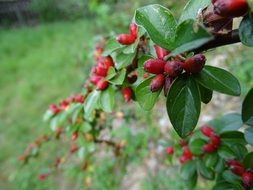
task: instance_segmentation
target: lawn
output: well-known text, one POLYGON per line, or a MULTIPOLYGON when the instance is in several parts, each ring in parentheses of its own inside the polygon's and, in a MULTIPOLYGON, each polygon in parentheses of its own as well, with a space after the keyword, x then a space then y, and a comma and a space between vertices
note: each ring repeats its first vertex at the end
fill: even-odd
MULTIPOLYGON (((22 153, 28 143, 36 138, 48 126, 42 122, 42 116, 48 105, 53 101, 58 101, 72 93, 80 91, 84 79, 88 72, 89 63, 83 61, 92 47, 94 28, 91 22, 80 20, 73 22, 62 22, 50 24, 45 24, 35 27, 6 30, 0 31, 0 87, 1 91, 0 106, 0 145, 1 149, 0 160, 0 189, 27 189, 32 182, 22 182, 22 179, 31 177, 33 173, 28 173, 29 169, 16 173, 18 165, 17 162, 18 155, 22 153), (12 182, 12 186, 7 184, 12 182), (22 175, 22 178, 16 177, 22 175)), ((34 167, 33 171, 37 170, 34 167)))

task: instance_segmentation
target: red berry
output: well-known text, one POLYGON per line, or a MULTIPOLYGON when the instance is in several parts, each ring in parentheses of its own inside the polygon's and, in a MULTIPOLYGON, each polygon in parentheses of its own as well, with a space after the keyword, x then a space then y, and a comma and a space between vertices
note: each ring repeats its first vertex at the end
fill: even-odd
POLYGON ((134 43, 136 39, 134 36, 127 34, 121 34, 117 36, 116 39, 120 44, 125 45, 130 45, 134 43))
POLYGON ((131 88, 130 87, 129 87, 122 88, 122 92, 121 90, 122 94, 123 98, 124 98, 125 102, 129 102, 131 100, 133 93, 131 88))
POLYGON ((188 146, 184 146, 183 149, 183 155, 184 155, 190 159, 192 159, 192 155, 193 156, 191 151, 188 146))
POLYGON ((164 71, 164 66, 166 63, 165 61, 158 59, 151 59, 147 60, 144 64, 144 70, 149 73, 154 74, 162 74, 164 71))
POLYGON ((129 27, 129 31, 132 36, 136 39, 138 35, 138 27, 135 23, 131 23, 129 27))
POLYGON ((174 153, 174 148, 172 147, 167 147, 165 151, 166 151, 166 154, 171 155, 175 154, 174 153))
POLYGON ((244 172, 242 175, 242 180, 243 184, 249 186, 253 185, 253 174, 249 172, 244 172))
POLYGON ((209 143, 207 144, 205 144, 202 148, 204 152, 208 153, 212 153, 216 151, 217 149, 213 144, 209 143))
POLYGON ((46 179, 49 175, 50 174, 41 174, 38 176, 38 180, 42 181, 46 179))
POLYGON ((102 76, 92 75, 90 78, 90 82, 95 85, 103 78, 102 76))
POLYGON ((238 166, 243 167, 243 166, 239 161, 235 160, 227 160, 226 163, 226 165, 230 167, 233 166, 238 166))
POLYGON ((67 100, 62 100, 60 103, 60 108, 62 109, 66 109, 69 105, 69 101, 67 100))
POLYGON ((179 141, 179 145, 182 147, 187 146, 187 142, 183 139, 180 139, 179 141))
POLYGON ((78 146, 76 144, 72 144, 69 150, 70 155, 71 154, 75 153, 78 149, 78 146))
POLYGON ((103 79, 102 79, 96 84, 96 88, 98 91, 102 91, 106 89, 109 85, 108 81, 107 81, 103 79))
POLYGON ((127 79, 130 84, 132 84, 136 82, 138 78, 137 74, 133 74, 135 75, 129 76, 128 75, 127 79))
POLYGON ((220 144, 220 137, 217 135, 213 134, 210 138, 210 142, 213 146, 217 148, 220 144))
POLYGON ((208 137, 211 137, 212 136, 214 132, 212 128, 206 125, 204 127, 203 125, 200 129, 200 130, 202 133, 204 135, 208 137))
POLYGON ((165 77, 164 90, 164 94, 166 97, 171 86, 174 79, 172 77, 168 76, 165 77))
POLYGON ((164 72, 170 76, 171 77, 176 77, 180 75, 182 73, 183 69, 181 65, 182 63, 179 61, 169 61, 165 64, 164 68, 164 72))
POLYGON ((206 59, 204 55, 202 54, 197 54, 192 57, 188 59, 184 62, 182 62, 182 66, 183 68, 187 73, 191 73, 195 74, 200 72, 203 68, 206 62, 206 59))
POLYGON ((95 70, 95 74, 98 76, 106 77, 105 76, 107 75, 108 69, 106 68, 97 66, 95 70))
POLYGON ((157 45, 154 45, 154 46, 156 53, 158 59, 162 59, 169 54, 169 51, 166 50, 157 45))
POLYGON ((78 138, 78 132, 76 131, 72 133, 71 140, 74 141, 78 138))
POLYGON ((248 6, 247 0, 214 0, 216 1, 212 1, 212 2, 214 6, 214 13, 224 17, 230 17, 228 18, 239 17, 245 15, 249 10, 249 4, 248 6))
POLYGON ((111 57, 109 56, 105 57, 101 57, 97 62, 97 66, 101 67, 108 70, 110 68, 108 67, 113 67, 114 65, 114 63, 111 57))
POLYGON ((74 102, 80 103, 84 103, 84 96, 82 95, 76 95, 74 98, 74 102))
POLYGON ((57 113, 61 112, 61 110, 58 106, 54 104, 50 104, 49 107, 49 108, 53 114, 57 114, 57 113))
POLYGON ((156 75, 152 80, 150 84, 150 89, 153 93, 154 92, 158 91, 163 88, 165 80, 165 78, 163 74, 158 74, 160 75, 156 75))
POLYGON ((231 171, 235 174, 239 176, 242 176, 244 172, 244 168, 240 166, 234 165, 230 167, 231 171))

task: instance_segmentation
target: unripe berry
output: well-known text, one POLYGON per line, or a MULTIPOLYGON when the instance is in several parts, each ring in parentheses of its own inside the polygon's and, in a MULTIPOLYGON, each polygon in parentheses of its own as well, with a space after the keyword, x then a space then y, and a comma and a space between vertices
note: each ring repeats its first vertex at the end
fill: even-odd
POLYGON ((215 152, 217 148, 212 144, 210 143, 203 145, 202 150, 207 153, 211 153, 215 152))
POLYGON ((204 55, 202 54, 197 54, 193 56, 194 57, 189 58, 184 62, 182 62, 182 66, 184 70, 188 73, 192 73, 195 74, 200 72, 203 68, 206 62, 206 59, 204 55))
POLYGON ((155 76, 152 80, 150 84, 150 89, 153 93, 154 92, 158 91, 163 88, 165 80, 165 78, 163 74, 158 74, 160 75, 155 76))
POLYGON ((101 79, 96 85, 96 90, 101 91, 105 90, 109 85, 108 81, 107 81, 103 79, 101 79))
POLYGON ((169 51, 166 50, 157 45, 154 45, 155 51, 158 59, 162 59, 169 54, 169 51))
POLYGON ((144 64, 144 70, 149 73, 154 74, 162 74, 164 71, 164 66, 166 63, 165 61, 158 59, 151 59, 147 60, 144 64))
POLYGON ((167 155, 173 155, 174 153, 174 148, 172 147, 167 147, 165 151, 167 155))
POLYGON ((210 138, 210 142, 213 146, 217 148, 220 144, 220 137, 219 136, 214 134, 214 136, 213 134, 210 138))
POLYGON ((169 61, 165 64, 164 68, 164 72, 170 76, 171 77, 176 77, 180 75, 182 73, 183 69, 181 65, 182 63, 179 61, 169 61))
POLYGON ((231 171, 235 174, 239 176, 242 176, 244 172, 244 168, 240 166, 234 165, 230 167, 231 171))
POLYGON ((204 135, 208 137, 211 137, 212 136, 214 132, 212 128, 206 125, 202 127, 201 126, 200 130, 202 133, 204 135))
POLYGON ((134 36, 127 34, 121 34, 117 36, 116 39, 120 44, 125 45, 130 45, 134 43, 136 39, 134 36))
POLYGON ((132 36, 136 39, 138 35, 138 27, 135 23, 131 23, 129 27, 129 31, 132 36))
POLYGON ((242 175, 242 180, 243 184, 249 186, 253 185, 253 174, 249 172, 244 172, 242 175))
POLYGON ((132 93, 133 93, 131 88, 129 87, 124 87, 126 88, 122 88, 122 95, 125 101, 125 102, 129 102, 130 101, 132 97, 132 93))
POLYGON ((248 11, 249 10, 249 6, 247 2, 247 0, 217 0, 212 2, 214 6, 214 13, 224 17, 230 17, 228 18, 239 17, 245 15, 248 11))
POLYGON ((102 76, 92 75, 90 78, 90 82, 95 85, 103 78, 102 76))

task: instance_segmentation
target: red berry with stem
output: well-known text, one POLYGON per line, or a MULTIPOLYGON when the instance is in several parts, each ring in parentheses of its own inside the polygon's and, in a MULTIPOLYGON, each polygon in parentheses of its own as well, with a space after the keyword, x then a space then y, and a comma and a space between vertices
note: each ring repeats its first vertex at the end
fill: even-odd
POLYGON ((169 54, 169 50, 168 52, 166 49, 164 49, 161 47, 157 45, 154 45, 155 51, 158 59, 162 59, 169 54))
POLYGON ((151 81, 150 85, 150 89, 153 93, 154 92, 158 91, 163 88, 165 80, 165 78, 163 74, 158 74, 160 75, 156 75, 151 81))
POLYGON ((147 60, 144 64, 144 70, 149 73, 154 74, 162 74, 164 71, 164 66, 166 63, 165 61, 158 59, 151 59, 147 60))
POLYGON ((131 23, 129 27, 129 31, 132 36, 136 39, 138 36, 138 27, 135 23, 131 23))
POLYGON ((188 73, 191 73, 196 74, 200 72, 203 68, 206 62, 206 59, 204 55, 202 54, 197 54, 195 55, 190 58, 186 59, 186 61, 184 62, 182 62, 182 66, 184 70, 188 73))
POLYGON ((204 135, 208 137, 211 137, 212 136, 214 132, 212 128, 206 125, 205 125, 201 127, 200 130, 202 133, 204 135))
POLYGON ((179 61, 169 61, 165 64, 164 68, 164 72, 170 76, 171 77, 176 77, 180 75, 182 73, 183 69, 181 65, 182 63, 179 61))
POLYGON ((122 94, 123 98, 124 98, 125 102, 129 102, 131 100, 133 93, 132 89, 129 87, 126 87, 122 88, 122 92, 121 90, 122 94))
POLYGON ((253 174, 249 172, 244 172, 242 175, 242 180, 243 184, 249 186, 253 185, 253 174))
POLYGON ((107 89, 107 88, 109 85, 108 81, 104 80, 106 79, 102 79, 96 84, 96 88, 98 91, 102 91, 106 89, 107 89))
POLYGON ((120 44, 125 45, 130 45, 134 43, 136 39, 135 37, 129 34, 121 34, 117 36, 116 39, 120 44))
POLYGON ((174 148, 172 147, 167 147, 165 150, 166 154, 169 155, 173 155, 174 153, 174 148))
POLYGON ((223 17, 233 18, 234 17, 239 17, 245 15, 249 10, 249 6, 247 0, 214 0, 216 1, 212 1, 214 8, 214 13, 219 15, 223 17))

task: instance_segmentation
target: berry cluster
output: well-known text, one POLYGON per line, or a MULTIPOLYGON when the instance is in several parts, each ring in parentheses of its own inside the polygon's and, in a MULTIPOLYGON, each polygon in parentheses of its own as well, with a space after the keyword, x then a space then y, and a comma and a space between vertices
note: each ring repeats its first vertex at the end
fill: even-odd
POLYGON ((250 169, 245 170, 243 166, 239 161, 235 160, 228 160, 227 159, 226 164, 232 172, 236 175, 240 177, 243 184, 246 188, 246 189, 250 187, 253 187, 253 171, 250 169))
POLYGON ((156 45, 154 45, 157 57, 157 59, 151 59, 147 60, 144 64, 144 70, 149 73, 151 74, 155 74, 156 75, 152 80, 150 85, 150 89, 153 93, 160 90, 164 87, 165 96, 166 95, 171 84, 173 80, 177 77, 184 71, 189 74, 195 74, 200 72, 203 68, 206 62, 206 57, 202 54, 197 54, 191 57, 186 59, 180 56, 175 57, 175 59, 167 61, 164 60, 167 55, 169 55, 169 52, 160 47, 156 45))
POLYGON ((80 104, 84 103, 85 97, 83 95, 77 94, 79 95, 74 95, 67 98, 61 101, 60 101, 59 105, 54 104, 50 104, 49 106, 49 110, 55 115, 61 112, 62 111, 67 109, 71 103, 80 103, 80 104))
POLYGON ((121 34, 116 37, 116 39, 120 44, 125 45, 130 45, 134 43, 135 43, 135 42, 138 37, 138 27, 135 23, 131 23, 129 27, 129 34, 121 34))
POLYGON ((218 148, 220 144, 220 139, 219 135, 215 134, 215 133, 212 128, 206 125, 202 127, 200 128, 202 129, 200 129, 203 135, 209 138, 209 142, 202 147, 203 151, 206 153, 211 153, 215 152, 218 148))

